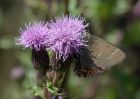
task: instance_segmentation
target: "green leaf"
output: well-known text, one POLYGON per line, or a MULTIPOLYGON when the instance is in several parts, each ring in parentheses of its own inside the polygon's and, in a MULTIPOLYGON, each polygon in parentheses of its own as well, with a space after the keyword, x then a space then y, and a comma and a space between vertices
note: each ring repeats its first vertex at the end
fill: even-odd
POLYGON ((56 95, 58 91, 58 88, 54 86, 53 85, 49 80, 47 83, 47 88, 50 93, 54 95, 56 95))

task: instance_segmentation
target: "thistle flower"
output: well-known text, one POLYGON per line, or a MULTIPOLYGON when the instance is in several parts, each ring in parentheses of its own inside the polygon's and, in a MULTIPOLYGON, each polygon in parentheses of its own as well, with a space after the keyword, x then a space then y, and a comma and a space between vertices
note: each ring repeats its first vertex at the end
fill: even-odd
POLYGON ((46 24, 43 23, 45 22, 37 22, 32 24, 30 23, 29 25, 25 25, 25 28, 21 29, 20 34, 20 36, 17 40, 17 44, 19 45, 21 45, 25 48, 27 48, 36 49, 34 50, 38 51, 45 47, 43 43, 45 38, 47 37, 48 30, 49 30, 46 24))
POLYGON ((50 30, 48 35, 48 39, 45 40, 46 45, 48 45, 50 50, 51 50, 56 53, 56 58, 59 59, 63 59, 64 62, 70 55, 71 55, 75 53, 80 53, 80 51, 81 47, 86 46, 85 42, 87 41, 84 40, 86 32, 85 27, 86 29, 87 25, 88 24, 84 25, 84 21, 85 21, 84 19, 80 17, 64 16, 60 18, 60 17, 55 18, 55 20, 51 21, 50 25, 49 23, 49 28, 50 30))

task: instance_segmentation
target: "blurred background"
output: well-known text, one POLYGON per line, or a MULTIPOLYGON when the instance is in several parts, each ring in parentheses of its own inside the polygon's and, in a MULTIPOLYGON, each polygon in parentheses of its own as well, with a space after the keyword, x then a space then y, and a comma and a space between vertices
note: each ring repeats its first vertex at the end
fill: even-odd
POLYGON ((127 55, 125 60, 121 63, 116 66, 105 72, 101 75, 96 77, 90 78, 80 78, 75 75, 72 70, 67 78, 69 80, 65 84, 65 90, 69 97, 73 99, 140 99, 140 0, 0 0, 0 69, 0 99, 41 99, 37 96, 41 93, 41 90, 35 85, 36 81, 36 72, 33 68, 31 62, 31 49, 24 49, 21 47, 15 45, 15 40, 19 35, 18 30, 19 32, 20 27, 23 27, 25 23, 32 22, 38 20, 44 20, 46 21, 63 14, 80 15, 86 18, 89 23, 89 30, 91 34, 97 35, 114 44, 121 48, 127 55))

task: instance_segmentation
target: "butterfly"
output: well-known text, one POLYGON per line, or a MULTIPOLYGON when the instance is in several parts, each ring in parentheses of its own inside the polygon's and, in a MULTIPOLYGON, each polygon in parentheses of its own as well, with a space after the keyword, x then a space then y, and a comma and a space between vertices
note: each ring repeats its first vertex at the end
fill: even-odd
POLYGON ((75 60, 76 60, 75 64, 75 68, 74 71, 78 76, 83 77, 89 77, 94 76, 98 74, 101 74, 103 71, 108 69, 114 65, 115 65, 122 61, 125 57, 125 53, 123 51, 116 47, 112 44, 109 42, 104 40, 99 37, 92 35, 91 34, 88 38, 88 42, 90 42, 88 46, 84 48, 80 49, 83 51, 79 54, 75 55, 75 60))

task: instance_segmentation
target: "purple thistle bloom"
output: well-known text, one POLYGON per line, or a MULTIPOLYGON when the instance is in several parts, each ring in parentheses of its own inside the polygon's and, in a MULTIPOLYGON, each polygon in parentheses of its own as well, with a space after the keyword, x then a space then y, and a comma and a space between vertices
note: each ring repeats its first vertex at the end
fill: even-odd
POLYGON ((87 27, 87 23, 85 26, 84 23, 85 20, 81 17, 64 16, 61 18, 59 18, 57 17, 54 22, 53 20, 49 25, 50 31, 48 35, 48 39, 45 40, 46 45, 49 46, 49 49, 56 53, 56 58, 59 59, 63 59, 64 62, 70 55, 71 55, 75 53, 80 53, 80 51, 81 47, 86 46, 85 42, 86 42, 84 39, 86 35, 86 33, 84 32, 86 32, 85 28, 87 27))
POLYGON ((45 39, 47 36, 48 30, 49 30, 46 23, 45 25, 44 22, 37 22, 32 24, 26 25, 25 24, 25 28, 21 29, 20 34, 20 36, 17 40, 17 44, 20 45, 21 45, 25 48, 31 48, 36 50, 37 51, 38 51, 45 47, 43 43, 45 39))

